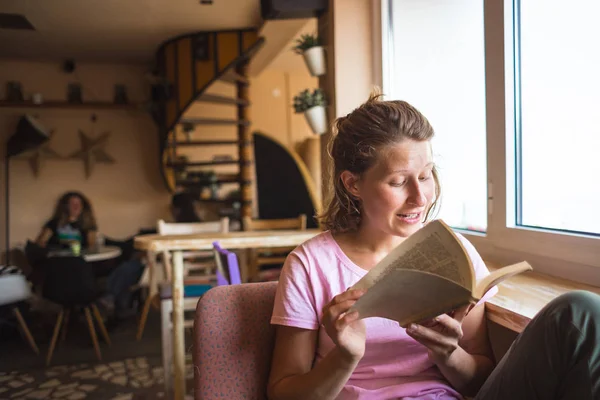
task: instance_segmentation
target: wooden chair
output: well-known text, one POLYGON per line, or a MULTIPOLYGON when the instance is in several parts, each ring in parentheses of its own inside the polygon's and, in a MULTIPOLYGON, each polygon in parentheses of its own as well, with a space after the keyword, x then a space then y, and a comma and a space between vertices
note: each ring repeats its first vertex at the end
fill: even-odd
MULTIPOLYGON (((252 249, 248 251, 248 273, 249 279, 253 280, 258 278, 260 281, 260 270, 263 265, 283 264, 288 254, 294 248, 284 247, 279 248, 252 249)), ((307 218, 305 214, 300 214, 297 218, 279 219, 253 219, 249 217, 243 217, 244 230, 249 231, 282 230, 306 230, 307 218)))
MULTIPOLYGON (((157 230, 160 235, 177 235, 207 233, 227 233, 229 230, 229 217, 224 217, 218 221, 194 223, 168 223, 163 220, 159 220, 157 224, 157 230)), ((148 252, 148 263, 147 268, 149 277, 148 279, 149 293, 146 299, 138 327, 137 340, 141 340, 147 319, 150 307, 153 301, 158 306, 159 302, 158 286, 160 282, 156 279, 157 272, 156 255, 148 252)), ((186 262, 184 267, 188 272, 192 270, 201 270, 205 272, 202 281, 208 282, 216 276, 210 274, 215 267, 214 256, 211 251, 188 251, 183 253, 184 260, 186 262), (192 261, 198 259, 202 261, 192 261)), ((162 259, 165 282, 170 282, 172 267, 170 253, 165 251, 161 253, 162 259)), ((184 270, 184 276, 188 275, 184 270)))
MULTIPOLYGON (((214 259, 217 266, 216 273, 216 280, 208 285, 204 284, 184 284, 184 311, 194 311, 199 300, 207 291, 213 287, 241 284, 241 277, 238 259, 236 254, 220 247, 219 243, 216 240, 213 244, 214 259)), ((169 394, 173 386, 173 357, 172 318, 173 304, 170 285, 161 285, 161 319, 162 333, 161 331, 164 378, 166 390, 169 394)), ((184 319, 184 325, 187 329, 193 327, 194 319, 184 319)))
MULTIPOLYGON (((159 235, 179 235, 203 233, 229 233, 229 217, 222 217, 219 221, 192 223, 169 223, 162 220, 158 221, 157 229, 159 235)), ((183 254, 185 265, 184 277, 190 274, 188 273, 193 270, 203 270, 206 275, 210 275, 215 266, 212 251, 186 251, 183 254), (199 259, 201 261, 190 261, 199 259)), ((163 261, 166 268, 167 278, 170 282, 171 260, 168 252, 163 252, 163 261)))
POLYGON ((28 300, 31 296, 31 291, 26 279, 23 275, 15 273, 2 274, 3 267, 0 265, 0 309, 5 308, 9 308, 15 316, 30 346, 35 353, 39 355, 39 350, 26 322, 19 309, 20 304, 28 300))
POLYGON ((111 341, 95 302, 101 293, 97 291, 94 272, 92 266, 81 257, 50 257, 44 263, 45 274, 43 288, 43 297, 62 306, 56 322, 47 357, 46 364, 50 365, 59 334, 62 328, 62 341, 65 337, 71 311, 80 309, 84 311, 95 352, 98 360, 102 360, 101 353, 92 317, 92 313, 96 320, 99 329, 106 343, 110 346, 111 341))

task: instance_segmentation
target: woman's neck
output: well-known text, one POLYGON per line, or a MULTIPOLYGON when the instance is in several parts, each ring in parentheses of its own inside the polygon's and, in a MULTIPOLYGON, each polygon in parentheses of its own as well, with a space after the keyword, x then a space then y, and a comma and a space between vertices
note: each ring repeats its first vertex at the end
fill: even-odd
POLYGON ((368 228, 369 227, 361 227, 352 235, 351 239, 354 243, 355 249, 367 252, 380 253, 378 252, 388 253, 402 242, 405 238, 403 237, 392 235, 382 231, 368 228))
POLYGON ((387 233, 377 229, 370 228, 366 226, 361 226, 358 230, 334 235, 337 241, 343 243, 344 247, 350 249, 354 252, 366 254, 367 253, 375 254, 377 253, 384 254, 388 253, 402 242, 405 238, 387 233))
POLYGON ((393 249, 401 243, 405 238, 388 234, 379 230, 369 229, 362 227, 356 231, 334 234, 334 238, 341 249, 348 258, 356 265, 365 270, 370 270, 393 249))

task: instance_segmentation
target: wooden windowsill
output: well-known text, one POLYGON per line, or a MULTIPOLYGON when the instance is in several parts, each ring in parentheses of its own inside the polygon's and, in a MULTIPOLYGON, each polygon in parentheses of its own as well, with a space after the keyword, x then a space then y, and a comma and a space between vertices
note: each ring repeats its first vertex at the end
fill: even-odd
MULTIPOLYGON (((546 275, 531 271, 512 277, 500 284, 498 293, 486 303, 486 315, 489 320, 516 332, 521 332, 535 315, 547 304, 555 298, 567 292, 575 290, 587 290, 600 294, 600 288, 546 275)), ((491 271, 497 268, 488 262, 488 267, 491 271)))

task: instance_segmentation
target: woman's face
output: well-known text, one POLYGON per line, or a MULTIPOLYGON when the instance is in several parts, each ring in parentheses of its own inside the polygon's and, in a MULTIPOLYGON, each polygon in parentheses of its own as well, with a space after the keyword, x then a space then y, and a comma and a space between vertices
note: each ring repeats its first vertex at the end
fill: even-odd
POLYGON ((423 141, 406 140, 380 151, 378 161, 355 181, 355 190, 354 195, 361 199, 361 227, 368 227, 396 236, 407 237, 421 228, 425 215, 435 196, 435 184, 432 171, 434 166, 432 158, 430 141, 423 141))
POLYGON ((78 196, 71 196, 68 201, 68 208, 69 216, 71 219, 75 219, 79 218, 83 210, 83 203, 82 199, 78 196))

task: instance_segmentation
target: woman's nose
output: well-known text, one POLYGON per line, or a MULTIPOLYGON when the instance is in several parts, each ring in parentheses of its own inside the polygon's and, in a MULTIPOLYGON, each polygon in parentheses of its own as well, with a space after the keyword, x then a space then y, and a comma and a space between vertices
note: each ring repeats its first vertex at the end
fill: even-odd
POLYGON ((411 189, 410 195, 408 201, 409 204, 412 204, 421 207, 426 205, 426 197, 424 191, 422 190, 421 183, 418 181, 412 185, 410 191, 411 189))

